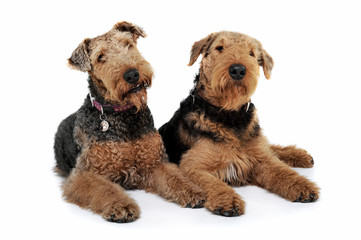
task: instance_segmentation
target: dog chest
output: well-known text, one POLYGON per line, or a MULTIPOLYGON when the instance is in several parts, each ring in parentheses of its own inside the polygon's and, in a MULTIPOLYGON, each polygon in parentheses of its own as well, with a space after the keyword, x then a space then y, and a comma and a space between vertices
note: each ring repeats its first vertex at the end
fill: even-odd
POLYGON ((95 141, 85 148, 80 157, 78 166, 104 176, 114 182, 120 183, 124 187, 129 189, 138 188, 142 184, 144 180, 156 166, 166 159, 165 149, 162 143, 160 135, 156 132, 152 132, 144 135, 140 138, 132 141, 95 141))

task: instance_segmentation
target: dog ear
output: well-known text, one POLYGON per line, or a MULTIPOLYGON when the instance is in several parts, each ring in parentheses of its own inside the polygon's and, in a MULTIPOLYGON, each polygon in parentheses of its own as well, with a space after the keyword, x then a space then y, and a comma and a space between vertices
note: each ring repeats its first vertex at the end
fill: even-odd
POLYGON ((142 28, 134 24, 124 21, 122 22, 118 22, 118 23, 114 25, 113 29, 123 32, 130 32, 132 35, 133 40, 136 44, 138 38, 141 37, 146 37, 146 34, 142 28))
POLYGON ((68 63, 70 67, 84 72, 92 70, 91 69, 91 63, 88 51, 88 46, 91 40, 89 39, 85 39, 73 52, 71 56, 68 60, 68 63))
POLYGON ((262 65, 265 77, 267 78, 265 79, 270 79, 271 75, 271 72, 273 68, 274 64, 272 57, 264 50, 263 49, 261 53, 262 57, 262 65))
POLYGON ((207 50, 214 41, 215 37, 215 34, 213 33, 204 38, 199 41, 195 42, 192 47, 190 55, 190 60, 188 64, 188 66, 192 66, 198 58, 200 54, 206 53, 207 50))
POLYGON ((268 54, 266 50, 263 49, 261 43, 259 42, 258 41, 260 52, 258 59, 258 62, 260 66, 262 66, 266 79, 270 79, 271 75, 271 72, 273 68, 274 64, 272 57, 268 54))

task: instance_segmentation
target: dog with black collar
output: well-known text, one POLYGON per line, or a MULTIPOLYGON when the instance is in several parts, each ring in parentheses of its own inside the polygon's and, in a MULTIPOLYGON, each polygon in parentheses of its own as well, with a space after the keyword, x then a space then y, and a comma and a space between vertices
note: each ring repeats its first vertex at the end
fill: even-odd
POLYGON ((170 161, 179 164, 181 168, 193 182, 199 185, 207 193, 207 201, 205 207, 216 214, 224 216, 237 216, 245 213, 245 203, 241 198, 230 186, 257 185, 281 196, 291 201, 306 203, 316 201, 319 196, 319 189, 317 185, 294 171, 289 167, 312 167, 314 163, 312 157, 304 150, 292 146, 282 147, 278 145, 271 145, 263 134, 258 119, 255 106, 250 99, 256 88, 259 77, 259 68, 262 67, 266 79, 270 78, 273 65, 273 59, 263 48, 259 41, 244 34, 223 31, 211 34, 199 41, 195 42, 192 48, 189 65, 193 64, 202 53, 203 57, 200 66, 200 70, 195 80, 195 86, 190 95, 181 103, 179 108, 171 119, 159 129, 163 139, 170 161))

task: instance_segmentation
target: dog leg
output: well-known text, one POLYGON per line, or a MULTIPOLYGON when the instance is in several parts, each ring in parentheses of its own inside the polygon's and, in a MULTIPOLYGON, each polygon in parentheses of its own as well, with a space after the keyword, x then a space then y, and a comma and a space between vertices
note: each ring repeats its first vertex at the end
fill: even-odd
POLYGON ((227 174, 227 167, 229 164, 224 162, 224 157, 221 156, 222 152, 210 143, 207 141, 201 141, 194 145, 188 152, 183 155, 180 166, 182 170, 184 170, 189 178, 206 192, 207 196, 207 200, 205 207, 216 214, 226 216, 238 216, 244 213, 245 209, 245 203, 237 193, 229 186, 221 180, 226 180, 221 178, 222 172, 225 177, 227 174))
POLYGON ((314 163, 312 156, 310 156, 306 150, 301 149, 294 146, 288 146, 284 147, 277 145, 271 145, 270 147, 273 153, 275 153, 278 158, 282 161, 288 165, 292 167, 309 168, 313 167, 314 163))
POLYGON ((178 166, 172 163, 161 163, 155 170, 150 177, 147 183, 146 191, 150 192, 155 193, 168 200, 175 202, 184 207, 201 208, 205 202, 206 198, 205 193, 196 185, 183 175, 178 166))
POLYGON ((279 195, 291 201, 298 202, 313 202, 317 200, 319 196, 319 189, 316 184, 310 181, 306 178, 300 175, 284 163, 274 157, 269 159, 262 161, 255 166, 254 173, 254 183, 259 186, 270 191, 279 195))
POLYGON ((100 215, 108 221, 120 223, 131 222, 137 219, 140 215, 140 211, 138 206, 133 199, 127 196, 123 189, 118 185, 105 179, 105 178, 97 174, 90 172, 82 172, 74 170, 62 185, 64 198, 69 202, 73 203, 83 208, 88 209, 100 215))

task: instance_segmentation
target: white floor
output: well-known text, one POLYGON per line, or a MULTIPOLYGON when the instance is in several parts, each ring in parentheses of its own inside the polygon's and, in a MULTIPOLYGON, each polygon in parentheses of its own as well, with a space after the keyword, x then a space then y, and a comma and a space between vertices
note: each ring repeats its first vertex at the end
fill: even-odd
POLYGON ((184 1, 177 3, 166 1, 113 2, 35 1, 5 2, 0 4, 0 20, 2 36, 0 40, 1 65, 1 100, 0 135, 2 156, 0 160, 0 239, 121 239, 125 238, 140 239, 223 239, 230 237, 237 239, 346 239, 361 239, 358 219, 361 213, 360 200, 360 101, 361 82, 360 71, 361 39, 359 25, 361 19, 356 2, 348 1, 303 1, 296 4, 289 1, 255 1, 251 3, 224 1, 184 1), (147 38, 139 40, 138 48, 154 68, 155 78, 148 99, 157 127, 168 120, 191 88, 199 63, 187 68, 191 44, 212 32, 226 29, 246 33, 259 39, 276 62, 272 77, 268 82, 262 75, 253 101, 257 106, 262 127, 272 143, 295 144, 308 150, 315 159, 314 169, 296 169, 303 175, 318 183, 321 188, 321 197, 315 204, 292 203, 257 187, 235 188, 246 202, 246 214, 239 217, 227 218, 214 215, 205 209, 185 209, 142 191, 128 191, 142 209, 141 218, 133 223, 125 224, 108 223, 98 216, 62 200, 60 188, 61 179, 53 173, 54 159, 52 147, 55 131, 60 121, 79 107, 87 93, 86 74, 66 68, 66 60, 82 39, 107 32, 117 21, 127 20, 142 26, 148 34, 147 38))

